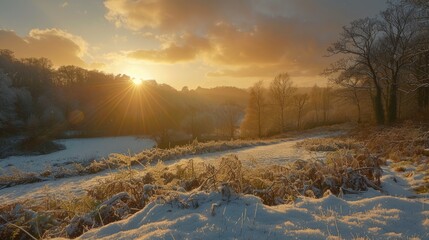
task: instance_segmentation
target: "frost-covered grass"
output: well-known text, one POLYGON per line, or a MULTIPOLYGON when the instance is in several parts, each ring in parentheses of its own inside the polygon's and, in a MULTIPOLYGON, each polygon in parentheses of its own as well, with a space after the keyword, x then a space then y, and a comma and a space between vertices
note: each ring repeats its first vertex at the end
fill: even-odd
MULTIPOLYGON (((427 126, 415 125, 407 123, 397 127, 388 128, 381 131, 374 131, 367 136, 365 144, 368 149, 373 152, 389 161, 389 165, 395 170, 399 172, 412 186, 417 193, 429 193, 429 130, 427 126)), ((361 133, 356 136, 358 138, 366 138, 361 135, 365 133, 361 133)))
POLYGON ((361 148, 363 147, 362 143, 360 143, 353 139, 344 137, 342 138, 336 137, 338 138, 319 138, 307 139, 304 141, 297 143, 298 148, 299 147, 303 147, 308 150, 311 151, 318 151, 325 152, 336 151, 341 149, 345 149, 347 150, 361 148))
POLYGON ((429 129, 425 126, 414 124, 409 122, 398 126, 381 128, 359 128, 354 131, 352 136, 326 139, 308 139, 296 145, 300 146, 312 151, 335 151, 339 149, 363 149, 380 158, 383 162, 387 162, 390 168, 399 173, 407 179, 415 190, 420 193, 429 193, 429 129))
MULTIPOLYGON (((413 192, 415 175, 420 175, 419 181, 426 181, 422 174, 428 169, 420 163, 427 159, 424 150, 416 153, 422 146, 417 143, 408 149, 404 144, 400 161, 389 159, 390 152, 380 152, 373 141, 377 141, 391 149, 399 143, 394 139, 375 138, 381 134, 374 129, 365 138, 355 135, 351 140, 331 139, 326 143, 319 140, 320 144, 344 146, 328 153, 325 160, 287 161, 282 164, 260 165, 255 158, 249 166, 246 160, 231 154, 216 161, 205 161, 201 159, 189 159, 168 165, 159 160, 156 165, 137 156, 116 155, 111 161, 117 163, 120 169, 92 184, 85 194, 58 197, 46 189, 46 197, 0 206, 0 239, 18 239, 32 236, 45 238, 52 237, 78 237, 82 239, 131 239, 138 238, 163 239, 167 238, 178 239, 223 239, 286 239, 290 238, 309 239, 429 239, 429 203, 426 195, 418 195, 421 191, 413 192), (146 166, 141 171, 130 166, 140 163, 146 166), (345 141, 352 144, 341 145, 345 141)), ((400 142, 409 142, 415 135, 411 134, 400 142)), ((318 142, 310 140, 311 145, 317 147, 318 142)), ((185 154, 188 150, 181 149, 176 151, 185 154)), ((426 140, 418 142, 424 146, 426 140)), ((414 132, 410 128, 404 132, 414 132)), ((393 128, 384 131, 397 131, 393 128)), ((420 129, 421 135, 426 133, 420 129)))
POLYGON ((182 193, 203 192, 208 193, 221 192, 223 197, 228 200, 239 196, 252 195, 259 197, 264 205, 276 205, 293 202, 300 197, 320 198, 327 194, 336 194, 355 193, 366 190, 369 186, 379 190, 378 180, 376 173, 378 167, 366 165, 346 159, 348 155, 342 153, 336 156, 331 156, 326 163, 315 161, 311 162, 299 161, 293 162, 283 166, 268 166, 250 167, 246 166, 234 155, 221 159, 218 165, 210 164, 200 161, 188 160, 187 162, 168 166, 160 162, 155 165, 147 165, 143 173, 124 165, 122 170, 102 180, 89 189, 85 195, 77 197, 73 196, 57 198, 47 192, 46 196, 36 202, 30 201, 25 203, 3 206, 0 222, 3 226, 0 230, 0 237, 15 234, 19 237, 27 235, 23 231, 14 226, 24 226, 30 234, 46 237, 75 237, 80 235, 88 229, 102 226, 109 223, 126 218, 154 201, 173 202, 184 208, 189 208, 191 203, 177 197, 182 193), (42 218, 46 221, 41 229, 29 224, 35 219, 42 218), (26 212, 33 212, 31 216, 26 212))
MULTIPOLYGON (((248 147, 271 144, 281 141, 279 140, 236 140, 232 141, 217 141, 203 142, 194 141, 193 143, 181 146, 177 146, 169 149, 151 148, 142 150, 152 145, 145 144, 137 154, 129 154, 111 153, 108 157, 99 159, 95 158, 83 159, 76 160, 76 162, 70 162, 66 167, 62 165, 57 167, 50 165, 46 165, 44 169, 40 172, 29 170, 24 170, 14 167, 10 167, 0 175, 0 189, 26 183, 30 183, 35 182, 74 176, 98 173, 107 169, 115 169, 124 165, 128 166, 145 164, 155 162, 172 160, 188 156, 229 150, 248 147)), ((107 145, 104 150, 109 149, 107 145)), ((80 152, 76 148, 75 151, 80 152)), ((42 156, 36 156, 39 158, 42 156)))

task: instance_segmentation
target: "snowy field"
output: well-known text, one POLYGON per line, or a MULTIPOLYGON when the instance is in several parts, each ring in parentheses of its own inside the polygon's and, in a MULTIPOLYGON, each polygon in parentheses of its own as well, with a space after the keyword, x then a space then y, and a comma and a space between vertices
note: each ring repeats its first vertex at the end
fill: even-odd
MULTIPOLYGON (((77 239, 429 239, 429 201, 427 195, 418 195, 412 191, 413 178, 407 178, 397 172, 391 170, 389 166, 383 166, 382 192, 371 189, 365 193, 340 196, 328 195, 320 199, 300 197, 294 203, 271 207, 262 204, 258 197, 246 195, 233 195, 229 198, 217 193, 192 192, 188 193, 176 192, 176 198, 168 201, 161 199, 151 203, 135 214, 124 220, 112 223, 100 228, 91 230, 77 239)), ((235 154, 245 164, 251 166, 256 163, 264 165, 280 164, 299 159, 306 160, 324 157, 324 153, 310 152, 295 145, 303 139, 285 141, 269 145, 199 155, 166 162, 167 165, 184 164, 189 160, 210 162, 216 164, 224 155, 235 154)), ((57 197, 82 194, 100 180, 109 177, 110 170, 91 175, 79 176, 11 187, 0 190, 0 203, 10 203, 27 199, 42 200, 48 196, 57 197)))
POLYGON ((331 195, 320 199, 298 199, 294 205, 282 205, 274 207, 264 206, 257 197, 247 195, 235 198, 229 201, 222 200, 221 194, 215 193, 208 194, 200 192, 195 194, 181 196, 185 199, 192 197, 198 201, 198 208, 184 208, 180 205, 152 203, 128 219, 107 225, 101 228, 91 230, 77 239, 224 239, 369 239, 429 239, 429 204, 413 200, 388 196, 380 196, 357 201, 347 201, 331 195))
POLYGON ((0 175, 5 174, 12 168, 27 172, 35 172, 39 173, 50 167, 66 166, 76 162, 81 162, 90 161, 107 157, 112 153, 133 154, 140 152, 145 149, 152 148, 155 144, 154 140, 128 136, 123 137, 88 138, 55 140, 55 142, 64 145, 66 149, 44 155, 30 156, 12 156, 4 159, 0 159, 0 175))
POLYGON ((219 193, 206 193, 202 192, 184 193, 177 193, 179 200, 166 203, 162 201, 153 202, 129 218, 121 221, 109 224, 101 228, 91 230, 77 239, 252 239, 429 239, 429 201, 428 196, 418 196, 410 190, 410 186, 405 179, 385 167, 385 174, 382 180, 383 193, 371 189, 364 193, 356 195, 347 195, 340 197, 328 195, 320 199, 315 199, 302 197, 297 199, 294 204, 270 207, 262 204, 259 198, 250 195, 240 196, 234 195, 229 199, 219 193))
MULTIPOLYGON (((295 144, 303 140, 290 140, 270 145, 260 146, 250 148, 238 149, 222 152, 211 153, 194 156, 166 162, 166 165, 186 163, 190 158, 196 161, 202 161, 215 163, 223 157, 232 154, 236 154, 243 163, 251 166, 256 163, 264 165, 280 164, 299 159, 306 160, 323 157, 324 153, 320 153, 311 152, 301 148, 297 148, 295 144)), ((89 188, 100 180, 109 176, 110 172, 116 172, 117 170, 108 170, 96 174, 59 179, 35 183, 16 186, 0 190, 0 202, 7 203, 28 199, 44 199, 46 195, 55 196, 64 196, 68 194, 82 194, 89 188)), ((137 165, 134 167, 138 169, 142 167, 137 165)))

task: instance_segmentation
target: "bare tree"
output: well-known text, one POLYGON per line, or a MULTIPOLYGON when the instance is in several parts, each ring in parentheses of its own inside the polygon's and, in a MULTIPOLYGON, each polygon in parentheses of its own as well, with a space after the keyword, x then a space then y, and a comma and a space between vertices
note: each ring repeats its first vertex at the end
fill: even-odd
POLYGON ((349 27, 344 27, 340 40, 333 44, 328 50, 332 54, 342 54, 347 56, 331 66, 327 71, 331 74, 338 74, 338 76, 345 72, 355 72, 354 70, 359 69, 359 77, 370 84, 376 120, 378 124, 383 124, 386 118, 388 123, 394 123, 398 116, 398 92, 404 81, 409 81, 409 77, 405 77, 406 70, 414 62, 413 57, 418 52, 416 48, 421 40, 418 21, 418 8, 413 4, 408 4, 403 2, 396 3, 390 3, 388 9, 384 11, 376 18, 366 18, 352 22, 349 27), (385 115, 384 109, 387 110, 385 115))
POLYGON ((319 112, 321 108, 321 105, 320 107, 322 100, 321 102, 322 95, 320 87, 318 85, 314 85, 311 90, 310 97, 311 104, 313 108, 315 115, 315 121, 318 122, 319 122, 319 112))
POLYGON ((384 76, 387 86, 387 119, 390 124, 396 121, 398 113, 398 91, 403 79, 402 75, 407 67, 412 63, 411 59, 415 54, 416 38, 419 32, 418 25, 415 23, 417 10, 414 6, 401 3, 397 4, 391 4, 389 8, 381 13, 380 30, 381 34, 380 45, 382 53, 380 57, 384 76))
POLYGON ((356 105, 357 111, 357 123, 361 123, 362 120, 361 115, 362 110, 361 101, 361 97, 362 93, 366 92, 369 87, 368 85, 368 81, 365 80, 364 74, 357 69, 348 69, 348 71, 343 71, 340 75, 335 78, 329 80, 342 87, 340 93, 342 93, 342 97, 348 101, 356 105))
POLYGON ((271 83, 270 86, 270 94, 272 99, 274 103, 277 107, 279 112, 280 120, 280 130, 282 134, 284 132, 285 118, 285 111, 287 107, 288 101, 292 98, 292 94, 293 94, 297 88, 293 87, 293 83, 290 79, 290 77, 288 73, 279 73, 274 79, 271 83))
POLYGON ((219 111, 220 127, 226 131, 231 139, 235 138, 234 137, 234 133, 238 122, 242 113, 241 107, 234 103, 230 102, 226 102, 220 106, 219 111))
POLYGON ((241 127, 244 130, 253 132, 256 128, 257 136, 262 138, 263 133, 264 115, 266 107, 266 100, 264 95, 265 93, 265 89, 262 81, 257 81, 250 89, 250 95, 248 107, 246 113, 245 118, 241 127))
POLYGON ((329 116, 329 112, 331 108, 331 102, 332 98, 331 89, 330 87, 326 87, 322 89, 322 99, 321 97, 322 103, 323 117, 323 121, 326 123, 328 120, 329 116))
POLYGON ((303 114, 304 114, 305 107, 309 99, 308 95, 306 94, 296 94, 293 99, 294 106, 297 112, 297 128, 301 128, 303 114))
POLYGON ((383 96, 383 87, 378 60, 379 48, 376 42, 379 36, 379 21, 375 18, 365 18, 363 19, 353 21, 349 26, 344 27, 339 40, 333 44, 328 48, 328 52, 332 55, 339 55, 346 56, 331 65, 332 66, 325 71, 325 73, 332 76, 354 68, 359 68, 364 69, 365 79, 368 79, 371 83, 372 90, 371 93, 373 100, 375 117, 378 124, 383 124, 385 119, 384 117, 383 96))

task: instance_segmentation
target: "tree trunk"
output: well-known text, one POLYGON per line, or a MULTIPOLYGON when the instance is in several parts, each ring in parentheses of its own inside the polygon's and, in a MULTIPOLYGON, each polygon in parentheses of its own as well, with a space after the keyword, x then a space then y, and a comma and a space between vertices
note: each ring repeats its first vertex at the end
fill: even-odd
POLYGON ((261 113, 259 109, 258 114, 258 137, 261 138, 261 113))
POLYGON ((361 122, 361 109, 359 101, 357 104, 358 116, 358 120, 357 121, 359 125, 361 122))
POLYGON ((397 85, 396 83, 392 83, 390 90, 389 96, 388 113, 387 118, 388 116, 388 123, 391 124, 397 121, 397 85))
POLYGON ((381 86, 376 86, 376 95, 374 99, 374 108, 376 121, 378 125, 380 125, 384 124, 385 119, 384 114, 383 102, 382 91, 380 87, 381 86))
POLYGON ((358 112, 358 116, 357 123, 360 124, 361 122, 361 109, 358 93, 357 94, 356 89, 353 89, 353 93, 354 95, 355 101, 357 108, 358 112))
POLYGON ((284 109, 282 106, 281 113, 281 133, 284 133, 284 109))

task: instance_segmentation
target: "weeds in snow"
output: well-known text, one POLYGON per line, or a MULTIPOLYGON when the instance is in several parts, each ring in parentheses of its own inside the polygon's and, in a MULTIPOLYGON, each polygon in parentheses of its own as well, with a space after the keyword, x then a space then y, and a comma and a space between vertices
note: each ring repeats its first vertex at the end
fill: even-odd
MULTIPOLYGON (((305 141, 301 146, 316 150, 332 148, 325 160, 297 161, 284 165, 246 167, 237 156, 231 155, 223 158, 216 164, 209 164, 202 161, 189 160, 175 165, 167 166, 160 161, 156 164, 146 164, 161 159, 171 159, 178 156, 223 150, 241 145, 225 145, 226 143, 215 145, 195 143, 186 147, 179 147, 168 150, 151 149, 135 156, 113 155, 106 161, 95 161, 86 167, 78 166, 80 172, 91 171, 97 172, 101 169, 120 167, 119 171, 100 181, 89 189, 85 195, 77 197, 57 198, 47 192, 45 201, 37 202, 28 202, 0 206, 0 239, 16 239, 58 237, 76 237, 89 229, 101 226, 125 218, 153 202, 160 204, 168 204, 175 208, 184 209, 195 208, 199 206, 198 198, 186 197, 181 192, 199 193, 199 191, 212 192, 216 191, 221 193, 223 202, 227 202, 246 194, 257 195, 265 205, 275 205, 293 202, 296 198, 301 196, 317 198, 332 194, 338 195, 359 193, 371 188, 382 191, 380 179, 382 174, 381 166, 393 151, 397 157, 397 167, 407 168, 399 164, 403 161, 416 165, 420 169, 427 172, 427 168, 420 164, 428 159, 425 154, 427 141, 425 132, 410 129, 392 128, 385 133, 373 132, 364 139, 357 134, 354 140, 342 139, 338 140, 332 139, 326 142, 311 140, 305 141), (137 171, 130 167, 135 164, 145 164, 144 171, 137 171), (393 137, 401 135, 398 141, 393 137), (385 147, 392 152, 384 151, 385 147), (316 144, 324 144, 323 148, 316 144), (377 144, 384 146, 380 148, 377 144)), ((213 216, 226 210, 221 204, 212 204, 211 212, 213 216)), ((327 211, 321 217, 332 218, 327 211)), ((422 184, 420 192, 429 191, 422 184)), ((253 213, 247 213, 255 218, 257 210, 253 213)), ((242 216, 242 221, 252 217, 242 216)), ((340 236, 339 231, 333 233, 340 236)), ((243 223, 237 222, 238 226, 243 223)))

